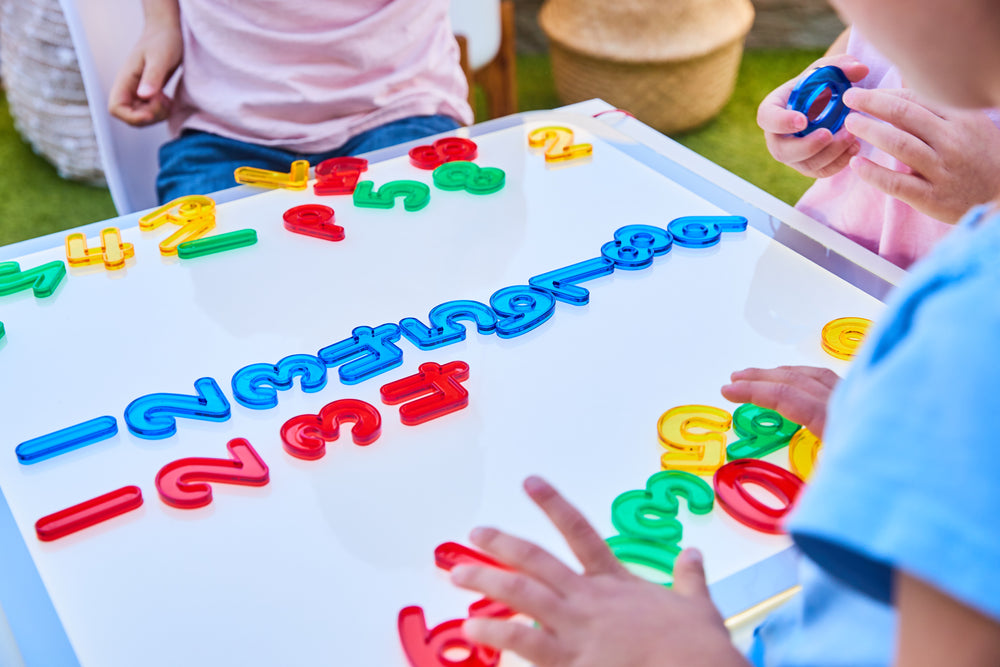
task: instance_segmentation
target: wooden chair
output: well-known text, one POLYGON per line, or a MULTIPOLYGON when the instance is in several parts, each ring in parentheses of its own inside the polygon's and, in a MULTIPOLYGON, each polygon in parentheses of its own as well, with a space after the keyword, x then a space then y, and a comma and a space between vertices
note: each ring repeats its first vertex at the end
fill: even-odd
POLYGON ((500 5, 500 33, 499 46, 493 58, 484 63, 475 62, 471 57, 470 40, 477 37, 464 34, 462 25, 455 24, 456 37, 460 46, 462 67, 469 82, 469 100, 474 109, 474 87, 479 86, 485 95, 488 119, 512 114, 518 111, 515 50, 515 10, 513 0, 501 0, 500 5))

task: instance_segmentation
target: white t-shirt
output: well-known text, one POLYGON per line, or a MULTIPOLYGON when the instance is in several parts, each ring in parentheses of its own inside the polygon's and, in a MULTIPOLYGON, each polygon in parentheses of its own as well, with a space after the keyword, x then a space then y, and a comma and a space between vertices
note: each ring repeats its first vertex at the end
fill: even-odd
POLYGON ((410 116, 445 114, 464 124, 472 123, 472 113, 467 101, 467 84, 459 63, 459 51, 449 23, 449 0, 355 0, 290 2, 278 0, 180 0, 185 55, 169 124, 174 135, 185 129, 196 129, 255 144, 278 147, 302 153, 317 153, 337 148, 353 136, 380 125, 410 116))

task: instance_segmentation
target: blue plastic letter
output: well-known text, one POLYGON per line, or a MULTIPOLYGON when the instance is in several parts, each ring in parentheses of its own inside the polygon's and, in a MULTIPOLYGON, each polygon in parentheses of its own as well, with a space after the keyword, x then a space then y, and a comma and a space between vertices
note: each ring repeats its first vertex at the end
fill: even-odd
POLYGON ((414 318, 404 318, 399 324, 403 336, 420 349, 425 350, 433 349, 464 340, 466 336, 466 327, 458 323, 457 320, 469 320, 475 323, 479 334, 489 334, 495 332, 497 319, 495 313, 490 307, 479 302, 467 300, 448 301, 435 307, 429 313, 429 328, 414 318))
POLYGON ((139 437, 147 439, 161 439, 169 437, 176 433, 176 415, 193 419, 211 421, 227 421, 231 414, 230 405, 216 381, 209 376, 195 381, 194 385, 197 392, 195 396, 164 393, 146 395, 132 401, 125 409, 125 420, 130 432, 139 437))
POLYGON ((559 269, 538 275, 529 279, 529 285, 549 291, 558 300, 574 305, 586 305, 589 301, 589 290, 577 286, 578 283, 590 280, 613 273, 615 265, 613 261, 604 256, 584 261, 559 269))
POLYGON ((276 407, 278 403, 277 390, 286 390, 292 387, 294 377, 299 376, 302 390, 307 393, 313 393, 325 388, 327 381, 327 366, 315 356, 306 354, 298 354, 283 358, 275 365, 263 363, 249 365, 239 370, 232 378, 232 387, 235 400, 247 408, 262 410, 276 407))
POLYGON ((355 384, 397 367, 403 363, 403 351, 393 343, 401 338, 400 328, 396 324, 386 323, 373 328, 365 326, 357 327, 352 331, 352 337, 343 340, 321 349, 317 355, 329 368, 340 365, 339 376, 343 384, 355 384), (356 360, 344 363, 359 356, 356 360))
POLYGON ((511 338, 522 335, 535 328, 551 317, 555 308, 555 298, 549 291, 526 285, 501 288, 490 297, 490 304, 499 317, 496 327, 497 335, 502 338, 511 338))

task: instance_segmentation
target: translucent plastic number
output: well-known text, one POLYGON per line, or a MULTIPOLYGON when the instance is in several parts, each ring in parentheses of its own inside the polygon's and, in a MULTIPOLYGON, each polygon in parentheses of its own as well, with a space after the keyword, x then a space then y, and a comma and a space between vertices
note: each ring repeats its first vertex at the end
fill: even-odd
POLYGON ((304 204, 290 208, 283 214, 284 226, 288 231, 317 238, 336 242, 345 239, 344 228, 335 224, 335 213, 333 209, 327 206, 319 204, 304 204))
POLYGON ((733 427, 740 439, 728 446, 727 453, 729 460, 748 458, 759 458, 777 450, 786 445, 792 437, 802 426, 785 419, 775 411, 750 404, 743 404, 733 414, 733 427))
POLYGON ((614 234, 614 240, 603 245, 601 249, 602 255, 614 263, 615 269, 636 270, 645 268, 651 265, 655 256, 665 254, 671 249, 673 241, 671 235, 665 230, 657 227, 646 225, 628 225, 618 229, 614 234))
POLYGON ((679 543, 682 536, 682 525, 676 518, 680 506, 678 498, 683 497, 687 500, 690 511, 695 514, 704 514, 712 510, 715 495, 707 482, 689 473, 674 471, 663 471, 653 475, 647 480, 646 489, 629 491, 619 495, 612 503, 612 524, 622 535, 675 544, 679 543))
POLYGON ((745 231, 748 222, 746 218, 741 216, 689 216, 673 220, 668 224, 667 229, 677 245, 692 248, 704 248, 718 244, 723 232, 730 232, 745 231))
POLYGON ((505 171, 492 167, 483 167, 467 161, 451 161, 441 165, 434 170, 432 177, 435 185, 440 189, 449 191, 464 190, 472 194, 483 195, 495 193, 505 186, 505 171))
POLYGON ((821 345, 823 350, 838 359, 848 360, 854 357, 872 323, 871 320, 858 317, 845 317, 836 319, 828 323, 823 327, 821 345))
POLYGON ((715 491, 720 507, 739 522, 758 531, 775 534, 783 533, 782 522, 790 511, 804 483, 793 473, 768 462, 756 459, 741 459, 728 463, 717 471, 714 478, 715 491), (754 484, 770 492, 782 502, 781 507, 772 507, 753 496, 745 487, 750 484, 754 484))
POLYGON ((732 417, 726 410, 704 405, 686 405, 670 409, 660 417, 657 426, 660 442, 667 450, 661 457, 661 466, 666 470, 679 470, 702 475, 712 474, 725 463, 726 449, 726 433, 731 429, 732 417))
POLYGON ((410 161, 412 165, 421 169, 432 170, 449 161, 470 161, 476 159, 478 152, 476 143, 468 139, 457 137, 446 137, 436 141, 431 145, 424 145, 413 148, 409 152, 410 161))
POLYGON ((457 320, 468 320, 474 323, 479 334, 489 334, 495 331, 497 319, 495 312, 488 306, 479 302, 466 300, 457 300, 444 303, 433 308, 428 314, 429 326, 425 326, 415 318, 405 318, 398 323, 402 334, 412 343, 422 350, 433 349, 461 341, 466 338, 466 327, 457 320))
POLYGON ((592 155, 593 145, 588 143, 573 144, 574 136, 573 132, 568 128, 560 126, 549 126, 536 129, 529 136, 529 146, 535 148, 545 148, 545 162, 562 162, 586 157, 592 155))
POLYGON ((490 305, 499 317, 496 327, 497 335, 502 338, 511 338, 522 335, 542 324, 552 316, 555 308, 555 298, 548 291, 525 285, 502 288, 490 296, 490 305))
POLYGON ((353 193, 360 178, 361 173, 367 170, 368 164, 367 159, 352 157, 336 157, 320 162, 315 169, 316 182, 313 186, 314 194, 322 196, 353 193))
POLYGON ((804 481, 808 481, 812 473, 819 451, 822 446, 821 440, 807 429, 802 427, 789 441, 789 457, 791 470, 804 481))

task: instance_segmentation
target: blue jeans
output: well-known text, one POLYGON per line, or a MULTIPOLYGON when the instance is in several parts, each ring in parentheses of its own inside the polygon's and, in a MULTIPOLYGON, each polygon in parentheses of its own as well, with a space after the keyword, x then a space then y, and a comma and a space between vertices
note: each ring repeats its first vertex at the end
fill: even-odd
POLYGON ((305 159, 313 165, 333 157, 352 156, 439 133, 456 129, 460 124, 450 117, 442 115, 407 117, 369 130, 352 138, 336 149, 318 154, 302 154, 280 149, 247 143, 196 130, 186 130, 177 138, 164 144, 159 151, 160 170, 157 179, 157 193, 161 204, 185 195, 206 194, 235 186, 234 172, 240 165, 287 172, 293 161, 305 159))

